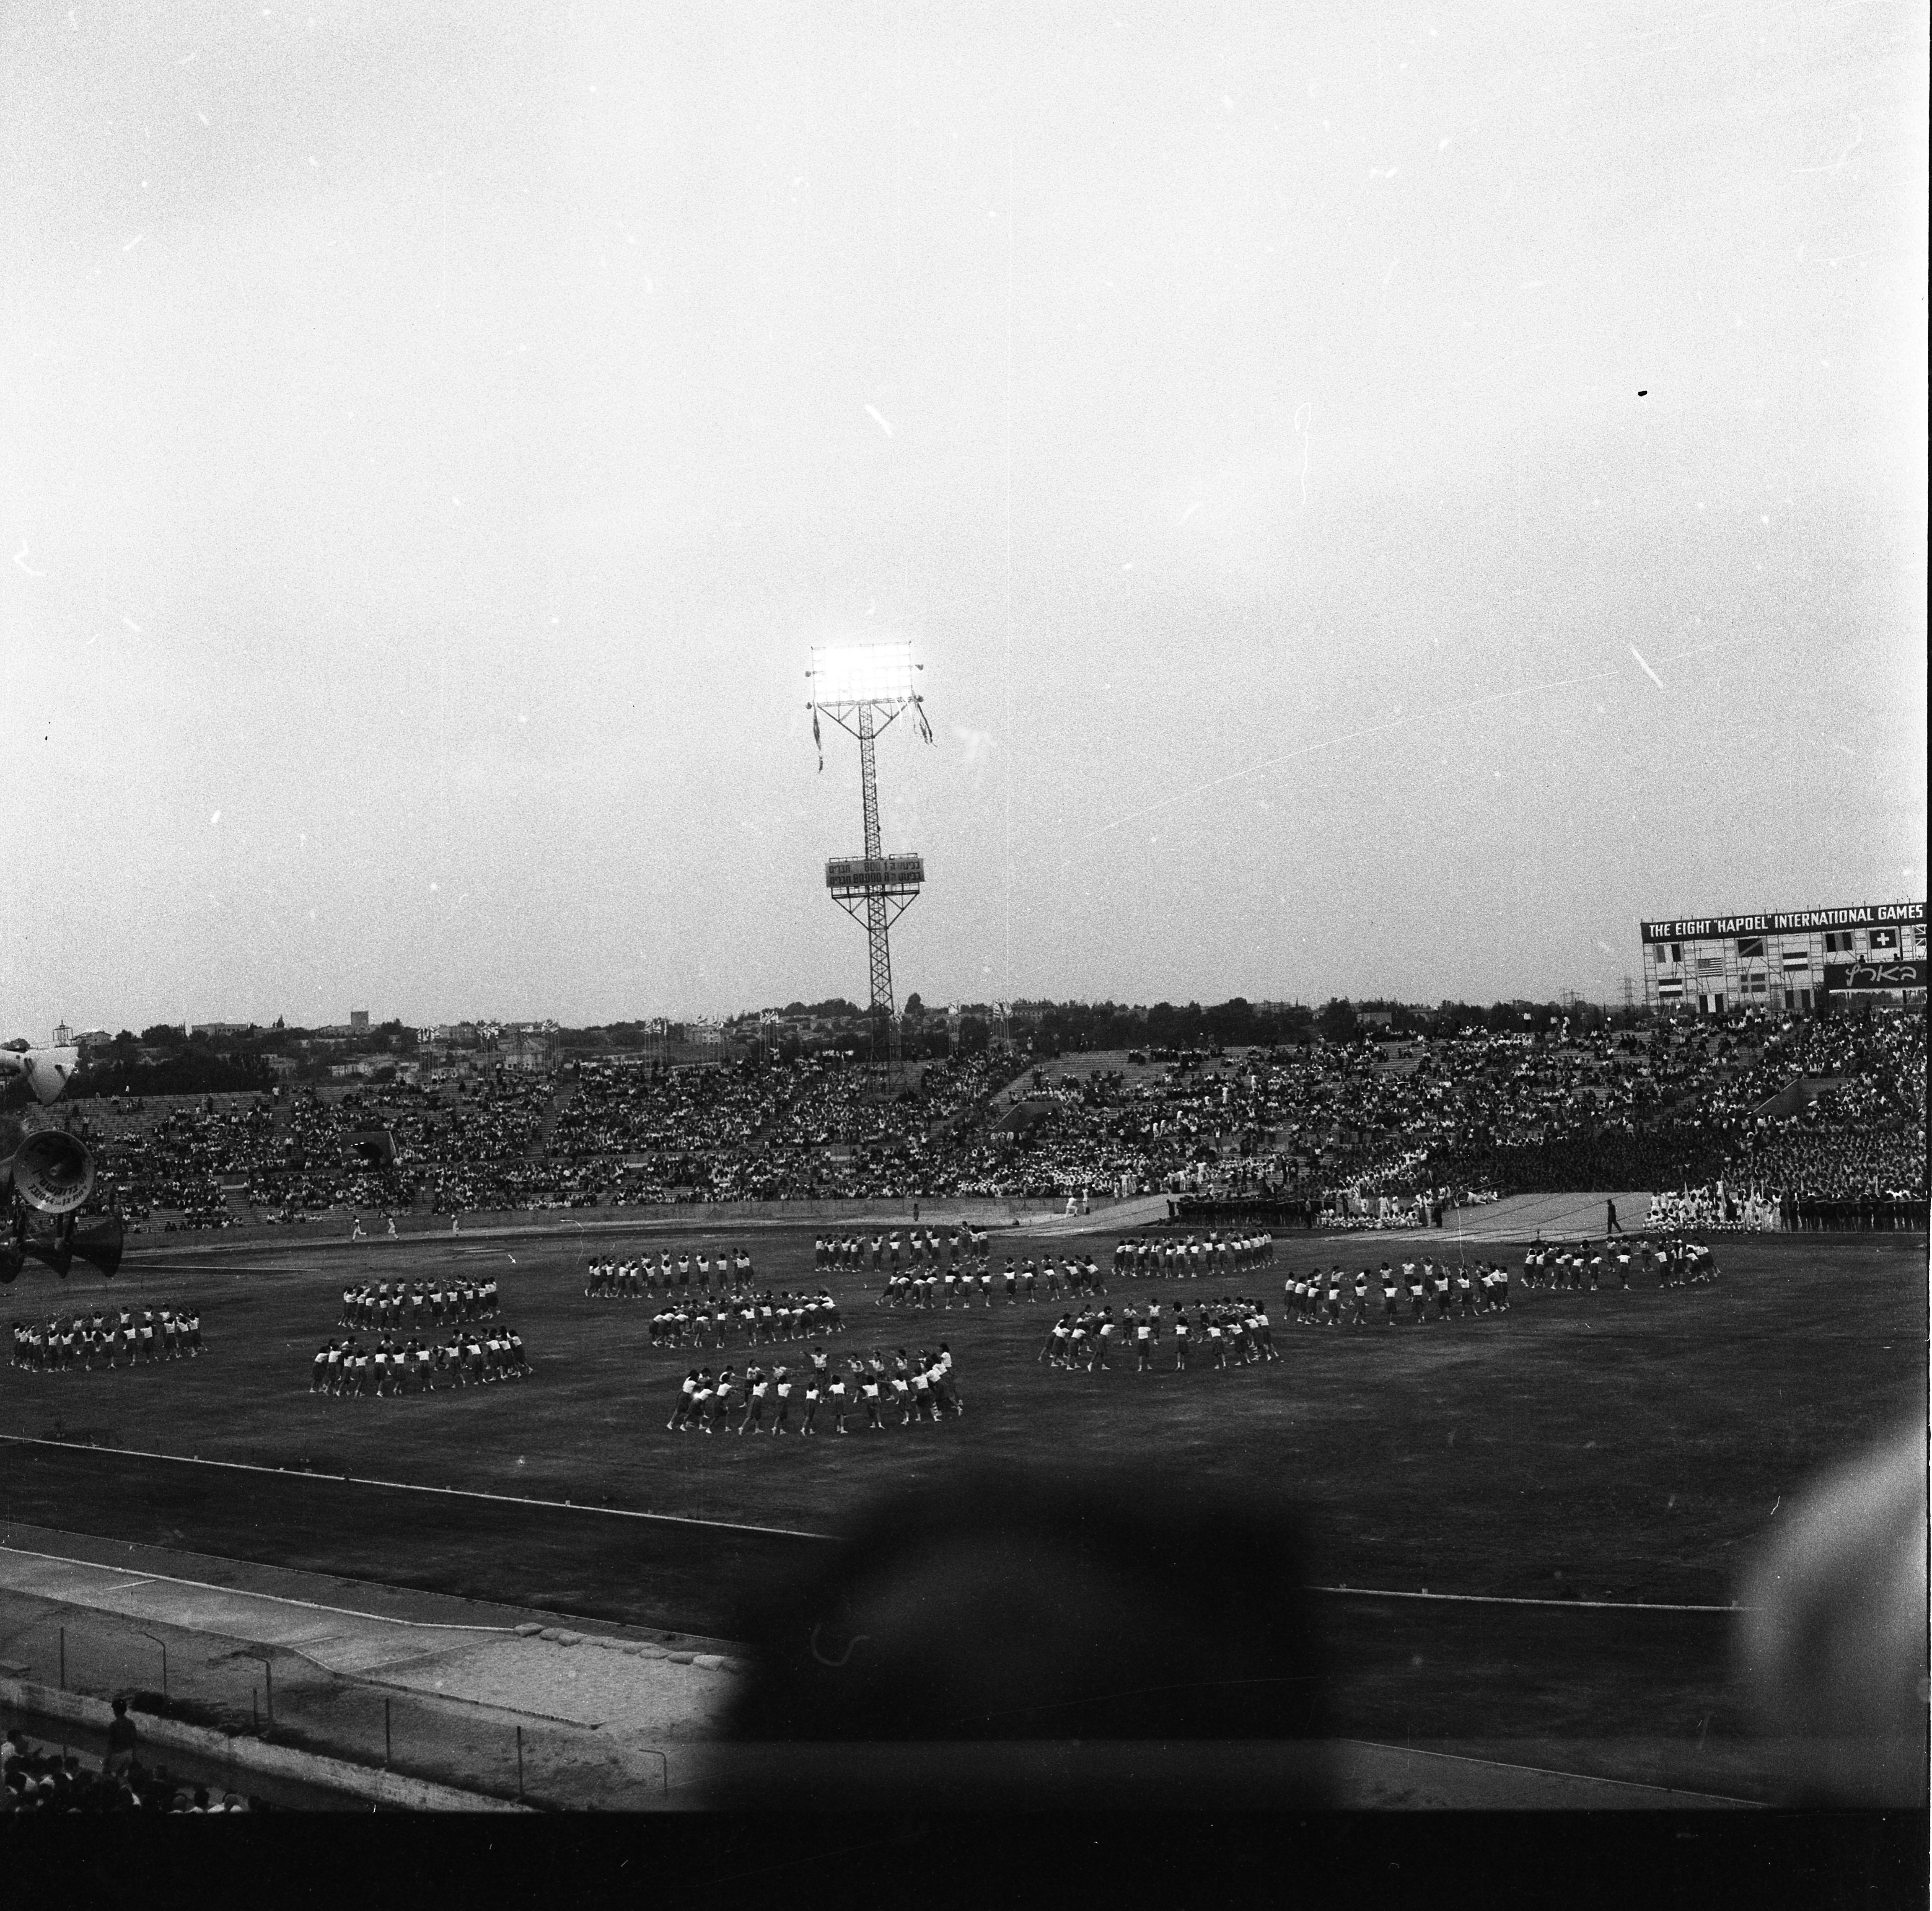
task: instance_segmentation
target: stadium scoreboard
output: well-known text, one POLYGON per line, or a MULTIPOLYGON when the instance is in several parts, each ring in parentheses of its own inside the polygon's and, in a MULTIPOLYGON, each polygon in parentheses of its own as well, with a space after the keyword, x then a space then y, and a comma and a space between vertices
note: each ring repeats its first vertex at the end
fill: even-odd
POLYGON ((1924 1005, 1926 980, 1926 905, 1922 902, 1641 922, 1646 1004, 1654 1010, 1720 1016, 1730 1010, 1753 1007, 1803 1013, 1816 1012, 1835 997, 1924 1005))

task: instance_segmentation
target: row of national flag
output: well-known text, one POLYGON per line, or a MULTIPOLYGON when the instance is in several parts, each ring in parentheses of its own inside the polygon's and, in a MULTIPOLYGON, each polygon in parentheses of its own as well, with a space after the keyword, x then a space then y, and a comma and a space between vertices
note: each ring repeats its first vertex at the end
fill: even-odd
MULTIPOLYGON (((1897 927, 1878 927, 1868 932, 1868 960, 1897 960, 1900 950, 1900 932, 1897 927)), ((1781 952, 1780 964, 1784 976, 1809 975, 1814 960, 1808 949, 1788 949, 1781 952)), ((1659 977, 1655 986, 1659 999, 1681 999, 1684 993, 1684 980, 1678 977, 1659 977)), ((1747 952, 1748 956, 1762 953, 1762 944, 1747 952)))

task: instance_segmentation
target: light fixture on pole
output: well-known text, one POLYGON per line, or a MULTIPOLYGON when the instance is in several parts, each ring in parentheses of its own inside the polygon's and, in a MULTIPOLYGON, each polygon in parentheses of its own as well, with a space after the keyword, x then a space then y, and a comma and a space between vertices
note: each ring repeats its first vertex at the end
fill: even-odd
POLYGON ((859 646, 814 647, 809 673, 814 739, 823 756, 818 718, 821 712, 856 740, 860 746, 864 849, 862 856, 832 859, 826 865, 826 886, 834 899, 868 932, 872 1064, 888 1055, 895 1070, 899 1060, 900 1028, 894 1004, 889 942, 889 928, 918 894, 924 877, 922 859, 914 854, 885 855, 882 849, 874 765, 874 739, 900 714, 910 708, 926 742, 933 740, 916 685, 916 665, 908 642, 859 646))

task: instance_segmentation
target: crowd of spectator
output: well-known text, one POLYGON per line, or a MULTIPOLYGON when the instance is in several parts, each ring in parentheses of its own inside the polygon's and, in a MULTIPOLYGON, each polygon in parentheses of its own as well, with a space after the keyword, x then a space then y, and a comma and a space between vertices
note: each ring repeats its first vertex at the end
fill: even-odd
POLYGON ((1755 1190, 1734 1190, 1720 1181, 1707 1186, 1663 1190, 1653 1195, 1645 1226, 1673 1232, 1770 1229, 1781 1225, 1780 1203, 1755 1190))
MULTIPOLYGON (((224 1815, 258 1812, 264 1808, 259 1800, 232 1792, 175 1780, 164 1766, 150 1771, 136 1756, 113 1755, 95 1762, 71 1751, 35 1745, 16 1727, 0 1741, 0 1813, 224 1815)), ((117 1719, 124 1719, 124 1708, 117 1707, 117 1719)))
POLYGON ((1315 1042, 1263 1050, 1026 1064, 998 1050, 937 1061, 887 1088, 836 1054, 679 1067, 587 1061, 556 1073, 484 1076, 453 1090, 388 1084, 344 1093, 97 1106, 92 1140, 130 1221, 186 1228, 359 1211, 448 1214, 572 1206, 842 1198, 1071 1198, 1159 1192, 1192 1202, 1263 1202, 1334 1227, 1413 1226, 1442 1208, 1519 1192, 1627 1189, 1673 1192, 1672 1224, 1803 1226, 1802 1211, 1922 1202, 1925 1193, 1924 1017, 1916 1012, 1784 1020, 1765 1016, 1528 1034, 1474 1029, 1432 1040, 1315 1042))

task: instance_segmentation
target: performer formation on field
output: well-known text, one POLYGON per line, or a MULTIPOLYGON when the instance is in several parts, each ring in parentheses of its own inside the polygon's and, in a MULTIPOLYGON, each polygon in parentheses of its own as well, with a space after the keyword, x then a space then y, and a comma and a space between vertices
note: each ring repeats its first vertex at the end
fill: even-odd
POLYGON ((821 1278, 828 1273, 858 1274, 864 1286, 887 1282, 901 1274, 961 1279, 982 1274, 989 1264, 989 1237, 986 1232, 962 1222, 944 1236, 932 1228, 913 1227, 904 1238, 898 1230, 872 1234, 868 1240, 862 1232, 814 1239, 814 1268, 821 1278))
POLYGON ((1061 1314, 1036 1358, 1052 1368, 1066 1371, 1103 1372, 1132 1352, 1134 1372, 1148 1372, 1168 1356, 1162 1342, 1168 1329, 1172 1370, 1180 1372, 1197 1366, 1226 1371, 1229 1366, 1276 1362, 1282 1358, 1273 1343, 1271 1324, 1263 1303, 1238 1296, 1198 1302, 1191 1314, 1185 1305, 1175 1305, 1171 1323, 1165 1319, 1162 1303, 1150 1299, 1143 1308, 1128 1304, 1118 1316, 1111 1305, 1061 1314))
POLYGON ((1645 1283, 1654 1279, 1659 1290, 1716 1283, 1719 1273, 1712 1249, 1699 1238, 1681 1236, 1618 1235, 1606 1236, 1599 1244, 1587 1238, 1574 1244, 1543 1242, 1540 1234, 1525 1252, 1523 1278, 1526 1288, 1562 1292, 1595 1291, 1614 1283, 1620 1292, 1629 1289, 1634 1278, 1645 1283))
POLYGON ((811 1348, 806 1370, 796 1378, 785 1365, 748 1363, 742 1372, 728 1365, 714 1376, 709 1366, 692 1370, 684 1377, 666 1431, 784 1435, 794 1430, 793 1412, 800 1414, 795 1430, 802 1436, 880 1430, 964 1415, 950 1349, 942 1342, 935 1353, 922 1348, 911 1354, 902 1346, 889 1357, 879 1350, 836 1363, 820 1346, 811 1348))
POLYGON ((874 1299, 875 1306, 931 1310, 993 1306, 996 1291, 1008 1304, 1036 1300, 1042 1286, 1049 1299, 1060 1294, 1101 1292, 1100 1269, 1090 1255, 1083 1258, 1069 1254, 1058 1259, 1045 1256, 1037 1266, 1030 1256, 1016 1263, 1013 1256, 1005 1256, 1004 1269, 996 1274, 989 1261, 979 1266, 938 1268, 931 1264, 887 1273, 884 1287, 874 1299))
POLYGON ((1364 1265, 1351 1272, 1340 1265, 1289 1274, 1284 1281, 1284 1321, 1291 1326, 1366 1328, 1378 1316, 1385 1328, 1406 1318, 1413 1324, 1509 1312, 1509 1276, 1506 1268, 1482 1261, 1454 1264, 1425 1256, 1405 1259, 1396 1268, 1385 1259, 1373 1273, 1364 1265))
POLYGON ((1117 1242, 1112 1251, 1112 1268, 1116 1277, 1131 1279, 1170 1278, 1178 1280, 1250 1274, 1273 1264, 1275 1242, 1270 1232, 1260 1232, 1226 1238, 1212 1231, 1206 1236, 1129 1237, 1117 1242))
POLYGON ((700 1246, 694 1255, 688 1248, 631 1256, 620 1260, 608 1256, 592 1258, 586 1263, 584 1293, 586 1298, 640 1299, 651 1292, 678 1288, 738 1294, 751 1291, 756 1283, 752 1254, 742 1246, 734 1251, 720 1244, 714 1252, 700 1246))
POLYGON ((13 1322, 12 1362, 16 1366, 36 1372, 132 1366, 197 1358, 206 1351, 198 1310, 163 1304, 152 1310, 94 1310, 91 1314, 52 1317, 45 1322, 13 1322))
POLYGON ((371 1346, 351 1336, 323 1344, 312 1361, 311 1392, 338 1397, 385 1397, 526 1378, 535 1369, 514 1328, 494 1324, 481 1330, 459 1330, 443 1342, 384 1338, 371 1346))
POLYGON ((498 1286, 494 1277, 481 1280, 460 1280, 368 1283, 344 1288, 339 1326, 388 1338, 400 1332, 420 1336, 426 1328, 479 1323, 494 1318, 498 1309, 498 1286))
POLYGON ((774 1345, 845 1332, 844 1324, 832 1296, 822 1286, 815 1294, 790 1292, 680 1301, 652 1315, 650 1324, 650 1344, 655 1347, 724 1347, 738 1336, 748 1346, 774 1345))

